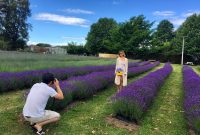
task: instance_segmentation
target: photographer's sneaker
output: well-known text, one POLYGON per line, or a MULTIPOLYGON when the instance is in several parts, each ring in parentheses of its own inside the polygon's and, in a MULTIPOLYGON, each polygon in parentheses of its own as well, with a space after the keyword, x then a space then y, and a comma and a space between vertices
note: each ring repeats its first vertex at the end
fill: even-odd
POLYGON ((41 130, 36 132, 37 135, 45 135, 45 133, 41 128, 41 130))

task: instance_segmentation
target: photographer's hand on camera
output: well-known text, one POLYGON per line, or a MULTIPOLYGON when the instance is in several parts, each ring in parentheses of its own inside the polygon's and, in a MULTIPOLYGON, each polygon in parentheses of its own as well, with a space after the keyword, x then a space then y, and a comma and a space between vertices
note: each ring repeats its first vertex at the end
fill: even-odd
POLYGON ((57 87, 60 87, 59 82, 57 79, 55 79, 54 84, 57 90, 57 87))
POLYGON ((59 81, 56 79, 55 78, 54 85, 56 88, 57 93, 59 93, 54 97, 57 99, 64 99, 64 96, 59 84, 59 81))

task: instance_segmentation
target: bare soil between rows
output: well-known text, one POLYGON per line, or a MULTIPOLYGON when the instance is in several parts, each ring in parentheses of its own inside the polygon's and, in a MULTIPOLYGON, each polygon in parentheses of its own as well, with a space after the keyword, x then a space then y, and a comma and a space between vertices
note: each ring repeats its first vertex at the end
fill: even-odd
POLYGON ((135 123, 136 122, 127 121, 115 116, 110 115, 105 118, 106 122, 118 128, 126 129, 131 132, 136 132, 139 128, 140 126, 135 123))

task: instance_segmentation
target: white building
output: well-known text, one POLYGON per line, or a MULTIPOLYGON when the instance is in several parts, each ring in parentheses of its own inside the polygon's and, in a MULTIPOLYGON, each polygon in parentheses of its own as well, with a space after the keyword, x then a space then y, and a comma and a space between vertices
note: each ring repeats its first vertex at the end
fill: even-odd
POLYGON ((48 47, 48 53, 51 54, 67 54, 67 50, 63 48, 59 47, 48 47))

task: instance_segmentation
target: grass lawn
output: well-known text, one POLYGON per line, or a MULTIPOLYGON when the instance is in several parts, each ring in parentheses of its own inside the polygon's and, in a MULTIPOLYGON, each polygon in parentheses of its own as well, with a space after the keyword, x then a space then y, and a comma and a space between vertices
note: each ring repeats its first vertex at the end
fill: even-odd
MULTIPOLYGON (((188 135, 188 130, 182 107, 183 103, 182 73, 181 65, 173 65, 174 70, 173 71, 166 80, 164 84, 161 88, 159 93, 155 99, 151 107, 148 111, 144 116, 140 127, 138 131, 134 132, 130 132, 125 129, 120 129, 106 123, 105 117, 112 114, 112 109, 108 99, 116 92, 116 87, 110 87, 99 93, 95 96, 85 101, 78 102, 77 105, 68 110, 67 109, 61 112, 62 120, 57 124, 53 124, 45 127, 48 131, 48 135, 88 135, 92 134, 101 135, 126 135, 130 134, 135 135, 188 135)), ((29 127, 25 125, 20 121, 19 116, 22 110, 24 103, 22 100, 22 95, 23 91, 13 92, 5 93, 0 95, 0 116, 1 120, 0 129, 0 133, 3 135, 8 135, 17 134, 24 135, 31 134, 32 132, 29 127)), ((148 72, 128 80, 131 82, 145 75, 151 71, 148 72)), ((154 71, 164 65, 163 64, 151 70, 154 71)))
POLYGON ((95 65, 102 65, 115 64, 116 60, 114 59, 106 59, 95 57, 80 56, 66 55, 51 55, 39 54, 31 53, 11 52, 0 52, 0 62, 1 60, 0 67, 0 72, 8 72, 21 71, 28 70, 53 68, 68 67, 78 66, 95 65))
POLYGON ((195 67, 197 68, 200 73, 200 66, 195 67))

